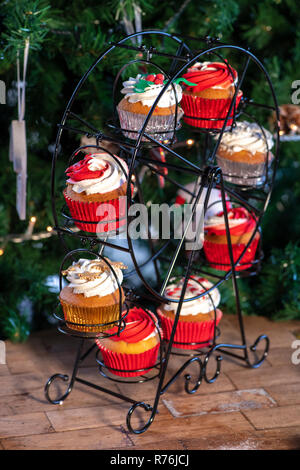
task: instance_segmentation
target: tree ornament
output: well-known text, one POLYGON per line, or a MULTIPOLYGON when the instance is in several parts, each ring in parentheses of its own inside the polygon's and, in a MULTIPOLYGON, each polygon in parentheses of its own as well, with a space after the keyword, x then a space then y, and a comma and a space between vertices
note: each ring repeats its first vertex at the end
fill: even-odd
MULTIPOLYGON (((127 35, 133 34, 136 32, 142 31, 142 10, 139 4, 134 1, 130 2, 124 0, 120 0, 119 7, 116 14, 116 19, 117 21, 121 15, 121 20, 123 24, 127 35)), ((141 44, 141 37, 136 38, 132 38, 131 40, 133 44, 141 44)))
POLYGON ((27 175, 27 155, 26 132, 26 124, 24 119, 25 111, 25 96, 26 76, 29 48, 29 37, 25 41, 23 63, 23 78, 21 82, 20 77, 20 65, 19 50, 17 54, 17 79, 18 101, 18 120, 13 120, 11 124, 10 133, 9 158, 13 163, 13 168, 17 175, 16 207, 20 220, 25 220, 26 216, 26 197, 27 175))
POLYGON ((300 106, 293 104, 284 104, 279 107, 280 115, 280 128, 283 133, 282 135, 286 134, 291 135, 300 134, 300 106))

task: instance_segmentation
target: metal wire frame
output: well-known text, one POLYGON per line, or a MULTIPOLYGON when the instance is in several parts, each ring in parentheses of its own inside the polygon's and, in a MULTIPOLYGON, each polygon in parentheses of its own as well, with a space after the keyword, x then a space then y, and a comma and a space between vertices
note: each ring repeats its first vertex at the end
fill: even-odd
MULTIPOLYGON (((201 361, 200 355, 194 356, 181 367, 167 384, 163 384, 174 341, 174 337, 179 319, 180 311, 183 303, 188 280, 191 273, 195 252, 191 251, 186 269, 183 288, 180 297, 171 335, 162 364, 155 400, 153 406, 133 400, 76 377, 79 362, 84 359, 93 349, 94 345, 82 356, 83 337, 79 346, 71 380, 66 393, 58 400, 51 400, 49 396, 49 388, 52 382, 57 378, 68 380, 63 374, 56 374, 50 378, 45 388, 46 397, 53 403, 60 403, 69 395, 75 380, 129 402, 133 404, 127 415, 127 425, 130 431, 138 434, 147 430, 154 419, 160 397, 191 363, 197 362, 199 366, 199 373, 195 386, 190 388, 191 376, 185 375, 185 389, 187 393, 194 393, 199 387, 203 379, 208 383, 214 382, 220 373, 221 355, 216 356, 216 372, 210 379, 207 375, 206 369, 210 358, 216 352, 222 352, 245 362, 251 367, 258 367, 267 355, 269 347, 269 341, 266 335, 260 335, 250 348, 254 352, 261 341, 265 340, 265 348, 261 356, 252 364, 249 357, 240 305, 238 288, 236 280, 238 276, 235 269, 240 259, 234 263, 226 207, 225 193, 228 189, 224 182, 222 173, 219 168, 209 166, 203 170, 198 166, 187 160, 169 146, 157 140, 145 132, 147 125, 160 98, 164 92, 185 69, 205 54, 214 52, 224 47, 237 51, 247 55, 246 65, 236 88, 235 95, 227 114, 222 129, 217 132, 213 129, 212 133, 219 133, 219 137, 215 147, 210 157, 210 162, 214 159, 217 149, 231 114, 237 94, 245 76, 251 58, 264 74, 272 95, 275 107, 260 104, 256 105, 274 110, 279 124, 279 114, 276 98, 270 78, 260 61, 251 53, 240 47, 218 43, 210 38, 203 39, 206 44, 206 48, 200 51, 193 52, 180 38, 164 32, 154 31, 146 31, 128 36, 117 43, 112 44, 94 63, 79 82, 70 99, 59 127, 52 164, 52 182, 51 186, 53 214, 56 226, 59 227, 54 198, 55 194, 55 171, 59 145, 63 129, 95 136, 98 144, 103 137, 113 142, 118 142, 124 151, 131 153, 128 175, 129 181, 135 170, 135 162, 140 160, 140 148, 158 145, 185 165, 185 170, 190 171, 201 177, 199 189, 195 197, 192 214, 194 215, 196 206, 204 187, 208 188, 205 203, 206 209, 212 187, 217 187, 221 189, 227 237, 231 261, 231 269, 218 279, 217 283, 210 289, 203 293, 204 296, 227 279, 232 278, 236 299, 237 312, 240 325, 242 344, 215 344, 216 330, 214 336, 214 343, 201 361), (174 39, 179 45, 180 54, 185 48, 187 55, 168 55, 173 61, 172 65, 174 72, 153 104, 140 131, 135 143, 113 137, 106 136, 81 118, 77 116, 71 111, 71 107, 79 91, 87 78, 101 60, 116 47, 125 47, 133 51, 133 47, 123 44, 128 40, 139 35, 150 35, 157 34, 174 39), (138 429, 133 429, 131 419, 134 412, 139 407, 152 414, 144 426, 138 429), (66 122, 69 117, 77 119, 91 129, 92 133, 67 126, 66 122), (179 62, 184 62, 184 66, 175 71, 175 65, 179 62), (243 355, 236 354, 228 349, 242 350, 243 355), (143 138, 147 139, 149 143, 142 143, 143 138)), ((170 300, 163 295, 184 240, 183 236, 176 249, 166 278, 163 283, 159 293, 150 287, 143 277, 135 256, 130 235, 127 231, 128 251, 131 255, 135 269, 141 278, 149 293, 157 300, 164 302, 170 300)), ((278 161, 279 126, 277 132, 274 170, 269 189, 264 201, 264 207, 258 220, 256 232, 269 202, 278 161)), ((153 54, 164 55, 158 51, 142 46, 137 49, 147 54, 147 64, 153 54)), ((69 231, 64 229, 57 231, 65 246, 64 236, 69 231)), ((237 191, 230 190, 237 198, 241 197, 237 191)), ((131 199, 129 185, 127 191, 127 200, 131 199)), ((156 254, 152 254, 149 262, 157 258, 156 254)), ((193 300, 203 295, 199 295, 189 300, 193 300)))
MULTIPOLYGON (((149 381, 159 377, 162 364, 164 360, 164 345, 160 322, 159 318, 140 304, 136 297, 132 292, 128 292, 125 303, 126 313, 123 317, 124 326, 113 333, 92 333, 91 335, 86 333, 80 333, 76 331, 70 332, 63 328, 62 332, 81 339, 73 368, 71 379, 66 392, 58 398, 52 399, 50 396, 50 389, 53 383, 58 379, 65 381, 69 380, 69 376, 62 374, 54 374, 47 382, 45 386, 45 392, 47 400, 54 404, 62 404, 71 392, 76 381, 106 393, 110 394, 128 402, 135 404, 137 401, 122 394, 116 394, 116 393, 92 383, 84 380, 77 376, 79 364, 85 360, 87 356, 91 354, 96 348, 96 363, 98 364, 99 372, 102 376, 114 382, 133 384, 134 383, 141 383, 149 381), (159 350, 157 361, 153 365, 137 370, 118 370, 106 365, 99 357, 100 350, 95 343, 83 353, 83 347, 85 340, 96 339, 103 339, 118 335, 124 330, 125 326, 124 320, 132 306, 142 308, 152 321, 158 338, 159 350), (136 376, 132 379, 118 377, 118 375, 110 375, 104 372, 106 370, 109 372, 135 373, 144 372, 142 375, 136 376), (156 371, 154 375, 146 375, 152 370, 156 371)), ((114 322, 115 326, 119 322, 114 322)), ((79 250, 82 252, 87 250, 79 250)))
MULTIPOLYGON (((254 61, 264 74, 269 85, 273 98, 277 116, 279 117, 276 96, 269 76, 260 61, 250 52, 240 47, 228 45, 224 46, 216 46, 208 49, 194 56, 188 64, 190 66, 203 55, 225 47, 231 49, 241 51, 247 55, 247 60, 242 74, 238 82, 235 92, 234 98, 233 98, 223 125, 212 153, 210 157, 210 161, 213 161, 215 157, 217 149, 219 145, 233 107, 235 98, 245 77, 245 74, 249 64, 250 58, 254 61)), ((172 80, 167 82, 165 86, 154 102, 147 116, 143 126, 140 132, 140 136, 137 140, 136 146, 129 171, 129 174, 137 156, 139 146, 141 143, 142 135, 146 136, 150 141, 158 144, 153 137, 149 136, 145 131, 145 130, 153 112, 160 98, 165 90, 169 86, 170 82, 174 80, 183 73, 183 72, 187 66, 186 63, 172 78, 172 80)), ((250 240, 241 256, 235 265, 239 262, 255 236, 263 214, 268 204, 271 193, 271 187, 266 198, 264 210, 260 216, 259 215, 257 226, 250 240)), ((278 153, 279 129, 277 126, 277 135, 275 153, 275 166, 272 179, 271 186, 273 186, 276 168, 278 163, 278 153)), ((183 158, 161 142, 161 147, 172 155, 176 156, 181 160, 183 158)), ((136 270, 139 271, 137 264, 134 259, 136 270)), ((148 285, 149 290, 152 288, 148 285)), ((152 289, 152 294, 155 294, 152 289)), ((130 243, 130 237, 129 239, 129 245, 130 243)))

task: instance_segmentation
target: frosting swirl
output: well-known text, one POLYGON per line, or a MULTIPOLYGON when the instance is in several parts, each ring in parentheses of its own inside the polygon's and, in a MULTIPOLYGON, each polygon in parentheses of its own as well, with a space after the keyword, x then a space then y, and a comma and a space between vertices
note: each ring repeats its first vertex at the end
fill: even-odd
MULTIPOLYGON (((131 103, 141 102, 145 106, 151 107, 162 90, 166 86, 162 83, 155 83, 151 81, 148 81, 145 88, 139 90, 139 85, 140 81, 146 81, 143 75, 139 74, 135 77, 137 78, 130 77, 127 81, 123 82, 123 88, 121 92, 128 100, 131 103)), ((167 108, 175 105, 181 101, 182 95, 182 89, 177 83, 173 83, 173 86, 170 84, 161 97, 157 103, 157 107, 163 108, 167 108)))
MULTIPOLYGON (((256 217, 249 212, 243 207, 235 207, 228 211, 228 220, 230 232, 233 235, 242 235, 249 232, 253 231, 256 225, 256 217)), ((226 235, 226 229, 225 225, 224 212, 219 212, 219 213, 209 218, 205 221, 205 225, 204 229, 206 234, 209 235, 213 234, 216 235, 226 235)))
MULTIPOLYGON (((103 266, 103 261, 97 260, 80 259, 74 263, 62 274, 66 274, 66 278, 69 282, 69 285, 75 294, 82 294, 86 297, 98 296, 102 297, 112 293, 118 289, 118 284, 114 275, 109 266, 103 266)), ((126 266, 116 266, 116 263, 111 263, 118 279, 119 284, 121 285, 123 278, 122 269, 126 266)))
POLYGON ((252 154, 255 154, 256 152, 265 153, 273 147, 273 138, 271 133, 267 130, 263 128, 263 131, 257 123, 251 123, 247 121, 237 122, 235 127, 229 132, 225 132, 222 137, 220 144, 220 150, 228 151, 232 153, 238 152, 246 150, 252 154))
MULTIPOLYGON (((121 167, 113 157, 107 153, 104 152, 100 153, 96 153, 91 155, 87 155, 81 160, 68 168, 67 168, 66 173, 68 177, 67 182, 72 185, 72 190, 77 193, 85 192, 88 195, 98 193, 103 194, 114 190, 120 187, 126 180, 126 176, 121 167)), ((127 172, 127 166, 125 162, 118 157, 116 157, 120 162, 124 168, 127 172)))
POLYGON ((197 93, 206 89, 211 88, 227 88, 233 84, 237 82, 237 71, 227 64, 220 62, 204 62, 202 63, 196 63, 190 68, 189 68, 187 73, 182 77, 196 84, 196 86, 187 86, 185 90, 197 93))
MULTIPOLYGON (((220 294, 218 289, 214 287, 214 289, 200 298, 182 303, 180 315, 191 315, 206 314, 214 310, 214 307, 218 307, 220 300, 220 294)), ((206 279, 192 275, 188 281, 184 299, 191 299, 199 295, 212 287, 212 283, 206 279)), ((165 295, 169 298, 171 298, 179 300, 181 295, 184 279, 182 278, 179 282, 168 285, 165 291, 165 295)), ((169 304, 165 304, 163 307, 164 310, 177 312, 178 302, 169 301, 169 304)))
MULTIPOLYGON (((140 341, 145 340, 155 335, 156 331, 156 326, 157 322, 154 316, 152 321, 150 317, 142 308, 133 307, 135 308, 130 309, 128 314, 124 319, 126 326, 124 330, 118 335, 110 337, 110 339, 116 342, 120 341, 124 341, 127 343, 135 343, 140 341)), ((107 331, 107 333, 112 334, 117 333, 118 327, 116 326, 107 331)))

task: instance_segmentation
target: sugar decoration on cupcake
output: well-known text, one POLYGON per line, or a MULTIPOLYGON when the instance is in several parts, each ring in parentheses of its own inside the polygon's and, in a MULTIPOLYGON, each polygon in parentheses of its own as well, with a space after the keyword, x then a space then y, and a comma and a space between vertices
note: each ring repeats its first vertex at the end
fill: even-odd
MULTIPOLYGON (((214 308, 218 306, 220 301, 220 295, 219 290, 216 288, 210 292, 202 296, 197 299, 186 302, 183 303, 180 315, 197 315, 200 313, 208 313, 214 310, 214 308)), ((214 285, 206 279, 198 276, 192 275, 188 280, 186 289, 184 299, 192 299, 202 294, 214 285)), ((176 311, 178 304, 177 302, 172 302, 172 299, 176 300, 180 299, 184 282, 182 278, 179 282, 173 283, 171 282, 167 287, 165 291, 166 298, 169 298, 169 303, 164 306, 164 310, 171 310, 176 311)))
MULTIPOLYGON (((243 235, 244 233, 253 231, 256 225, 256 217, 248 211, 243 207, 235 207, 230 209, 227 214, 230 233, 236 235, 243 235)), ((205 232, 208 234, 226 234, 225 216, 223 211, 222 211, 211 217, 205 222, 205 232)))
POLYGON ((127 267, 121 262, 117 262, 111 261, 107 258, 106 258, 109 264, 106 264, 104 260, 94 260, 80 259, 76 262, 75 262, 65 270, 61 272, 67 279, 70 282, 69 287, 73 288, 74 293, 82 293, 84 296, 89 297, 95 295, 105 296, 118 288, 118 284, 116 278, 112 272, 111 267, 113 268, 116 274, 119 284, 121 284, 123 279, 122 270, 127 269, 127 267))
POLYGON ((112 272, 111 267, 115 270, 119 271, 120 270, 128 268, 122 262, 110 261, 108 258, 104 258, 110 263, 108 265, 103 259, 95 260, 85 260, 81 259, 77 262, 75 262, 65 270, 62 271, 62 275, 67 276, 71 276, 72 280, 74 280, 74 276, 79 279, 92 280, 97 279, 105 272, 112 272))

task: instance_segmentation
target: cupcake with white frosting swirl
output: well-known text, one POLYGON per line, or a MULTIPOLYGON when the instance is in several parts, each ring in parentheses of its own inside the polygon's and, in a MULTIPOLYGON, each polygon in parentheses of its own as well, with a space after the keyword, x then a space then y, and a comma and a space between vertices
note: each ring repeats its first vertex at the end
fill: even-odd
MULTIPOLYGON (((131 77, 123 83, 123 87, 121 93, 126 96, 120 101, 117 107, 121 127, 125 136, 130 138, 136 140, 150 110, 155 101, 167 82, 163 74, 159 74, 137 75, 135 78, 131 77)), ((169 85, 160 98, 146 127, 145 132, 158 141, 171 139, 178 124, 183 112, 179 106, 182 96, 182 90, 178 82, 180 79, 169 85), (177 108, 177 120, 175 123, 176 110, 177 108)), ((149 141, 144 136, 143 141, 149 141)))
POLYGON ((114 231, 126 223, 126 204, 127 182, 127 173, 128 169, 126 163, 118 157, 109 154, 105 152, 93 153, 95 154, 86 155, 83 159, 66 169, 67 178, 67 185, 64 191, 64 196, 72 217, 76 226, 84 231, 101 233, 104 232, 114 231))
POLYGON ((251 186, 256 186, 262 184, 265 180, 266 174, 268 170, 269 163, 271 163, 273 156, 270 150, 273 146, 273 138, 271 133, 267 130, 261 127, 256 123, 251 123, 246 120, 241 122, 237 122, 235 127, 230 131, 224 133, 217 151, 217 162, 223 172, 225 180, 238 185, 251 186))
POLYGON ((122 263, 108 261, 107 265, 103 259, 79 259, 66 269, 62 273, 70 283, 62 289, 59 296, 67 326, 72 329, 87 332, 100 332, 112 327, 120 316, 120 299, 122 306, 124 301, 124 294, 121 286, 123 279, 122 269, 127 269, 122 263), (111 265, 115 273, 111 271, 111 265))
MULTIPOLYGON (((220 321, 223 313, 217 308, 220 302, 220 292, 211 282, 204 278, 196 276, 190 276, 188 282, 174 338, 174 347, 184 349, 195 349, 207 346, 214 336, 215 327, 220 321)), ((184 280, 183 278, 178 281, 171 280, 165 291, 165 295, 169 300, 168 304, 163 304, 158 308, 157 312, 161 320, 164 336, 169 341, 173 327, 179 300, 181 295, 184 280)))

